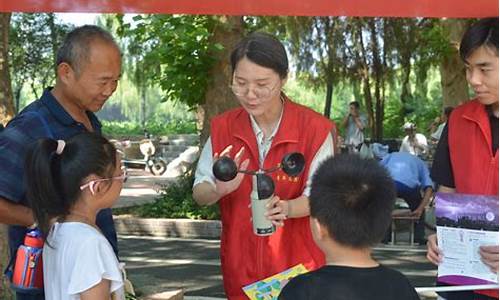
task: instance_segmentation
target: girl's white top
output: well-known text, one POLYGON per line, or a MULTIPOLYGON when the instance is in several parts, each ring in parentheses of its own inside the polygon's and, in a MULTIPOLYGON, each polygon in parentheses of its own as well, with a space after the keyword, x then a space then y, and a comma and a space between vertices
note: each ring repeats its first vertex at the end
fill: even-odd
POLYGON ((119 263, 110 244, 102 234, 95 228, 84 223, 76 222, 65 222, 63 223, 55 223, 50 232, 43 249, 43 265, 45 298, 52 300, 67 300, 80 299, 80 294, 98 284, 104 279, 110 280, 110 293, 116 293, 115 299, 125 299, 123 289, 123 279, 119 263))

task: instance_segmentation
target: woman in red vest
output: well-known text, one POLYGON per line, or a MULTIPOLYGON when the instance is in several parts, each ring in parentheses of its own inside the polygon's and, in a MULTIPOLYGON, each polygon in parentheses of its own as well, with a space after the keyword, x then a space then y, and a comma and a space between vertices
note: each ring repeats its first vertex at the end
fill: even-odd
POLYGON ((201 205, 220 204, 222 227, 221 246, 221 263, 226 296, 230 299, 247 299, 242 289, 245 286, 274 275, 298 264, 302 264, 311 271, 324 264, 324 256, 314 243, 310 231, 308 217, 309 213, 308 196, 311 176, 319 163, 334 153, 334 124, 323 116, 289 99, 282 91, 288 75, 288 58, 283 46, 275 37, 262 33, 254 33, 241 40, 231 54, 232 76, 231 89, 242 106, 217 116, 211 120, 211 134, 201 153, 193 189, 193 198, 201 205), (253 232, 249 205, 253 179, 240 173, 236 178, 228 182, 222 182, 215 179, 212 170, 213 161, 221 156, 228 156, 234 159, 240 169, 269 169, 279 164, 284 155, 291 152, 301 152, 305 157, 306 165, 304 171, 298 176, 289 176, 280 170, 270 174, 275 184, 275 192, 269 203, 266 215, 277 227, 276 232, 268 236, 257 236, 253 232))
MULTIPOLYGON (((498 28, 498 18, 490 18, 481 20, 468 29, 462 39, 460 47, 460 54, 466 66, 466 78, 476 94, 476 98, 467 102, 453 110, 447 125, 444 129, 437 149, 432 170, 432 177, 435 182, 440 185, 438 191, 472 194, 498 195, 498 133, 499 93, 498 28)), ((479 251, 482 261, 493 272, 498 274, 499 250, 498 245, 480 246, 479 251)), ((498 290, 494 291, 458 292, 444 294, 446 300, 459 299, 498 299, 498 290), (476 293, 486 294, 487 296, 480 295, 476 293)), ((442 258, 442 254, 437 245, 436 235, 430 235, 428 242, 428 259, 438 265, 442 258)))

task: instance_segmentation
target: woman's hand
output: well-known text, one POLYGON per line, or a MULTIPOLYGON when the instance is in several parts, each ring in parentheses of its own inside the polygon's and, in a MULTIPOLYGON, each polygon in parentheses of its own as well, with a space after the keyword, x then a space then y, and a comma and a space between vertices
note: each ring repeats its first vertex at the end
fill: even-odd
POLYGON ((284 220, 288 219, 289 213, 289 201, 282 200, 277 196, 273 196, 266 205, 267 209, 265 216, 276 226, 284 226, 284 220))
POLYGON ((480 246, 479 251, 480 256, 483 263, 488 266, 493 273, 497 273, 498 275, 499 259, 499 246, 497 245, 493 245, 489 246, 480 246))
POLYGON ((439 264, 442 260, 442 253, 437 244, 437 234, 433 234, 428 237, 427 246, 427 259, 436 265, 440 265, 439 264))
MULTIPOLYGON (((215 182, 215 191, 219 198, 219 199, 237 189, 241 183, 244 177, 244 173, 237 173, 237 176, 233 179, 227 182, 220 181, 216 179, 215 182)), ((242 163, 241 160, 245 152, 245 148, 243 146, 237 153, 233 159, 236 165, 238 170, 246 170, 249 164, 249 159, 245 159, 242 163)), ((220 154, 216 153, 214 154, 213 159, 214 163, 219 157, 225 156, 230 157, 229 154, 233 147, 234 146, 230 145, 224 149, 220 154)))

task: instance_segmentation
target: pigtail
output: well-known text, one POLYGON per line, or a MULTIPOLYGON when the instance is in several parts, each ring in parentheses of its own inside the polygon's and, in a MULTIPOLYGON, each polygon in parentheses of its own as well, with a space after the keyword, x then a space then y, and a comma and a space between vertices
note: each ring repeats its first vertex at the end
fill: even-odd
POLYGON ((59 186, 60 178, 60 163, 61 157, 65 153, 58 153, 58 142, 51 139, 40 139, 29 149, 26 157, 25 174, 27 189, 26 196, 34 214, 35 219, 42 234, 46 238, 50 229, 50 221, 53 216, 68 215, 69 208, 60 195, 61 186, 59 186))

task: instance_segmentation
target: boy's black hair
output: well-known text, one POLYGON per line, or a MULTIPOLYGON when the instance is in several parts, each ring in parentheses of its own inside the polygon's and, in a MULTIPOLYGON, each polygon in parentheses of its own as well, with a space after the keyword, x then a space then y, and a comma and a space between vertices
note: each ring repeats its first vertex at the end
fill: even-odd
POLYGON ((74 136, 66 141, 66 144, 61 154, 56 153, 58 141, 46 138, 38 140, 28 151, 25 162, 26 196, 32 209, 39 228, 45 238, 49 231, 49 219, 56 217, 64 219, 69 213, 70 209, 79 198, 82 192, 80 188, 85 178, 92 174, 105 178, 111 177, 116 168, 116 148, 102 136, 92 133, 82 133, 74 136))
POLYGON ((282 43, 275 37, 269 34, 261 32, 254 32, 242 39, 236 46, 232 52, 231 59, 232 73, 234 73, 237 63, 245 57, 254 63, 260 66, 274 70, 279 75, 281 79, 286 79, 288 72, 288 60, 286 51, 282 43))
POLYGON ((488 18, 482 19, 471 26, 465 33, 462 38, 460 46, 460 56, 465 63, 467 59, 478 47, 485 46, 495 52, 498 57, 499 42, 498 40, 499 32, 499 28, 498 17, 494 18, 488 18))
POLYGON ((364 248, 372 246, 380 242, 385 235, 391 221, 391 214, 396 196, 394 183, 387 170, 374 159, 364 159, 355 154, 341 154, 328 159, 322 163, 314 175, 312 181, 310 199, 310 213, 312 217, 318 220, 320 224, 326 227, 331 238, 343 245, 355 248, 364 248))

